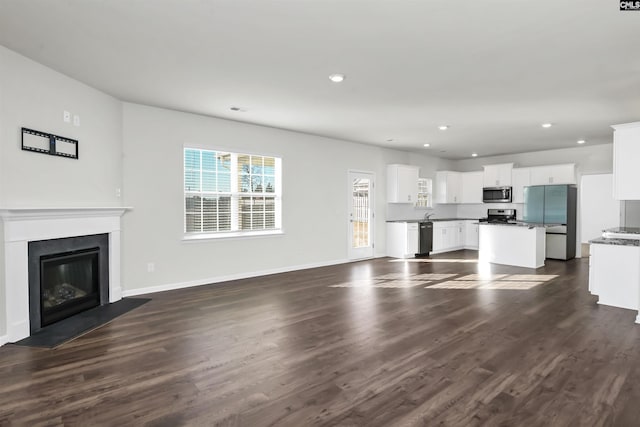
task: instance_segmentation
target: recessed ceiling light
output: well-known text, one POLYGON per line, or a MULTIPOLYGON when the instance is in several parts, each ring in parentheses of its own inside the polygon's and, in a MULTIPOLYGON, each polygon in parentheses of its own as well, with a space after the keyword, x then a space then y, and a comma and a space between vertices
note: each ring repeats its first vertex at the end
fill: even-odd
POLYGON ((230 107, 231 112, 232 111, 239 112, 246 112, 247 110, 240 107, 234 106, 230 107))
POLYGON ((337 74, 331 74, 329 77, 330 80, 335 83, 339 83, 344 81, 346 77, 344 74, 339 74, 335 73, 337 74))
POLYGON ((422 145, 425 147, 430 147, 430 144, 428 143, 426 143, 422 145))
POLYGON ((479 155, 476 153, 472 153, 472 157, 476 157, 479 155))
POLYGON ((586 140, 579 140, 578 139, 577 144, 582 144, 586 143, 586 140))
POLYGON ((552 125, 552 123, 543 123, 541 126, 544 128, 550 128, 552 125))
POLYGON ((439 131, 440 130, 444 130, 443 131, 448 129, 450 127, 447 125, 442 125, 438 126, 439 131))
POLYGON ((390 138, 385 141, 387 142, 392 142, 395 140, 392 138, 390 138))

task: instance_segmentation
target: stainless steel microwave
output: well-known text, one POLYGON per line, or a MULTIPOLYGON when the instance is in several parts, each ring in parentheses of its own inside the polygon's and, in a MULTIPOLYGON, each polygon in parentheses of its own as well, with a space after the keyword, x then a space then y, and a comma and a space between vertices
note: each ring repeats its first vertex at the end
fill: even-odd
POLYGON ((508 186, 503 187, 483 187, 483 203, 512 203, 512 187, 508 186))

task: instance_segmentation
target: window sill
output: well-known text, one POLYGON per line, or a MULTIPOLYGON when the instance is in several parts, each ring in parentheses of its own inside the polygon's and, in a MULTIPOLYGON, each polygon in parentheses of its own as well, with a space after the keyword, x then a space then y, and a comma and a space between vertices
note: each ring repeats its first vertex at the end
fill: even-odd
POLYGON ((285 234, 281 228, 276 230, 263 230, 259 231, 237 232, 211 233, 202 233, 184 234, 182 240, 184 242, 192 242, 207 241, 225 239, 231 239, 265 237, 275 236, 285 234))

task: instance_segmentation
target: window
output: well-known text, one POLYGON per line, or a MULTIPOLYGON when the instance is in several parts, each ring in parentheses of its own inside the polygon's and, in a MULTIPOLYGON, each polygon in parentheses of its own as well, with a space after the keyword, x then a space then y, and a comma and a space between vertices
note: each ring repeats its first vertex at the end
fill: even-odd
POLYGON ((432 200, 432 180, 427 178, 418 178, 418 199, 416 203, 416 207, 431 208, 433 207, 432 200))
POLYGON ((185 234, 208 234, 221 236, 251 234, 263 234, 276 231, 281 229, 281 192, 280 188, 281 158, 190 148, 184 148, 184 159, 185 234))

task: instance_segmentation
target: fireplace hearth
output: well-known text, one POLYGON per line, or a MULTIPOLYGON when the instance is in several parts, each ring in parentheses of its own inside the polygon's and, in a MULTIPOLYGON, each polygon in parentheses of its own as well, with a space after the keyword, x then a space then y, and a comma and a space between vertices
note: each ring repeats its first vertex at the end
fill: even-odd
POLYGON ((109 281, 108 234, 93 235, 29 242, 28 250, 29 288, 29 307, 30 329, 32 334, 49 325, 95 307, 109 303, 109 281))

